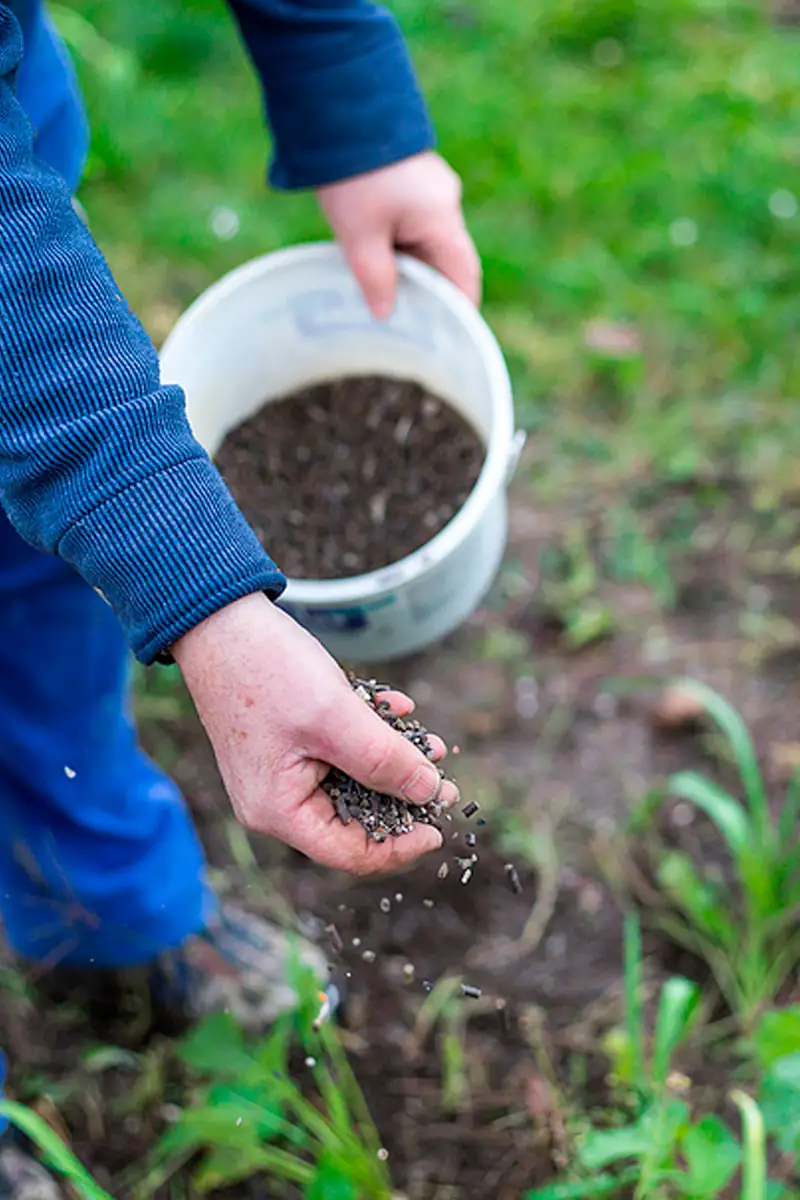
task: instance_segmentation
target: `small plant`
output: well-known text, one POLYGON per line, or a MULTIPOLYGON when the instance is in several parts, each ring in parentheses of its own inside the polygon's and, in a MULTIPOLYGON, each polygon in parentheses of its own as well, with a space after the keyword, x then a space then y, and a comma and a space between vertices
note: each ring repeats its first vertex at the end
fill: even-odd
POLYGON ((469 1080, 465 1044, 465 1020, 461 976, 444 975, 434 986, 419 1009, 413 1029, 407 1041, 407 1054, 412 1058, 418 1054, 423 1043, 435 1027, 439 1026, 441 1033, 442 1081, 442 1106, 450 1111, 463 1107, 469 1096, 469 1080))
POLYGON ((746 1030, 752 1028, 760 1013, 771 1004, 800 962, 800 933, 796 924, 800 902, 800 840, 796 829, 800 804, 800 774, 794 775, 777 818, 772 816, 754 746, 742 719, 730 704, 707 686, 691 680, 679 682, 685 694, 696 699, 723 735, 723 745, 739 776, 739 796, 734 796, 713 781, 694 771, 681 771, 671 777, 663 790, 648 796, 636 820, 651 828, 654 816, 669 798, 678 798, 695 806, 711 820, 720 834, 733 869, 733 882, 721 881, 684 852, 656 843, 655 855, 657 882, 672 907, 657 918, 666 935, 706 960, 724 996, 746 1030))
POLYGON ((297 1184, 306 1200, 390 1200, 394 1193, 385 1163, 387 1158, 361 1092, 333 1028, 327 1022, 316 1029, 315 1010, 320 1009, 315 986, 300 992, 307 997, 299 1013, 280 1017, 267 1039, 248 1046, 232 1018, 222 1013, 210 1017, 188 1036, 180 1050, 180 1058, 202 1081, 191 1106, 184 1108, 177 1123, 164 1135, 155 1150, 137 1194, 145 1199, 191 1159, 200 1158, 190 1178, 194 1191, 203 1194, 263 1172, 271 1178, 297 1184), (289 1056, 294 1042, 300 1040, 317 1095, 310 1099, 289 1074, 289 1056))
POLYGON ((689 1083, 673 1069, 674 1056, 690 1030, 701 998, 697 987, 681 977, 670 978, 664 985, 659 996, 652 1045, 648 1053, 642 1004, 643 978, 640 928, 635 917, 627 917, 625 929, 625 977, 626 1023, 620 1039, 615 1040, 614 1065, 617 1079, 630 1085, 635 1118, 627 1124, 608 1128, 590 1127, 577 1144, 575 1177, 529 1192, 526 1200, 581 1200, 624 1192, 638 1200, 672 1196, 701 1200, 719 1195, 727 1187, 742 1163, 747 1186, 741 1200, 763 1200, 761 1187, 766 1179, 763 1130, 758 1136, 758 1107, 749 1097, 735 1093, 732 1097, 742 1108, 747 1129, 744 1155, 735 1135, 720 1117, 710 1115, 694 1120, 688 1102, 681 1095, 689 1083))

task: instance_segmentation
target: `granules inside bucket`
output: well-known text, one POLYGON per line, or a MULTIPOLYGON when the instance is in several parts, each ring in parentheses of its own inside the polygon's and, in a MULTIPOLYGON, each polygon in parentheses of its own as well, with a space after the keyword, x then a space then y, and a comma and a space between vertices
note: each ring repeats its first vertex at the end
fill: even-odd
POLYGON ((461 509, 479 476, 486 447, 472 425, 448 404, 415 382, 372 375, 349 377, 305 389, 266 405, 226 436, 215 459, 236 500, 266 548, 271 551, 287 574, 296 579, 335 579, 368 573, 400 560, 433 538, 461 509))

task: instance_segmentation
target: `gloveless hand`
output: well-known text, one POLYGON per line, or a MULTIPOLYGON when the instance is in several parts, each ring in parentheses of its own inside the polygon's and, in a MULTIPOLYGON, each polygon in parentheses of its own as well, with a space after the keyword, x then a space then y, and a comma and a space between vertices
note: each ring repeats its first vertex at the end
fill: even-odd
MULTIPOLYGON (((458 799, 455 785, 443 781, 429 760, 357 697, 341 670, 320 643, 262 595, 252 595, 227 606, 197 626, 172 648, 216 755, 222 778, 238 819, 250 830, 276 837, 323 864, 362 876, 393 870, 442 845, 441 835, 431 826, 417 825, 412 833, 379 844, 369 839, 359 824, 342 825, 320 785, 332 764, 373 789, 421 804, 437 796, 448 807, 458 799)), ((385 696, 400 715, 412 710, 412 701, 396 692, 385 696)), ((437 758, 446 752, 442 741, 433 738, 437 758)))
POLYGON ((427 151, 384 168, 318 189, 319 202, 374 315, 383 319, 393 311, 398 277, 394 250, 402 250, 438 269, 478 305, 481 291, 481 269, 478 255, 465 224, 461 206, 461 184, 458 176, 439 155, 427 151))

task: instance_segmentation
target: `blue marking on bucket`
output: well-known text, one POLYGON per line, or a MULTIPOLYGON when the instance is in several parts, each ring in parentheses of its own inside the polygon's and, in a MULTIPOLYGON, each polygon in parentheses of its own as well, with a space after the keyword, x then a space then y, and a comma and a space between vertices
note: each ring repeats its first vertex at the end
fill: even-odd
POLYGON ((395 596, 389 596, 368 605, 339 607, 320 607, 282 603, 280 607, 312 633, 327 634, 348 635, 362 632, 370 626, 370 615, 395 603, 395 596))

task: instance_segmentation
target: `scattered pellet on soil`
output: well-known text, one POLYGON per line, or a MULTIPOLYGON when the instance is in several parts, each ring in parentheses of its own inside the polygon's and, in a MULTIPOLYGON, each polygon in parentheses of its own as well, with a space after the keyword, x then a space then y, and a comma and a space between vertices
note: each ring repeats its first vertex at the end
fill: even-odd
POLYGON ((427 898, 423 898, 423 906, 430 909, 434 907, 434 900, 427 898))
POLYGON ((67 778, 72 779, 76 778, 77 772, 69 766, 64 766, 64 773, 67 778))
POLYGON ((385 897, 380 900, 379 908, 383 913, 388 914, 391 910, 391 899, 385 897))
POLYGON ((330 579, 376 571, 407 556, 433 538, 461 509, 476 482, 485 458, 485 447, 476 430, 455 409, 414 382, 376 376, 354 376, 318 384, 268 404, 228 434, 217 453, 216 464, 263 545, 277 556, 285 573, 296 579, 330 579))
POLYGON ((371 950, 365 950, 362 954, 362 960, 369 964, 374 963, 376 959, 376 953, 371 950))
POLYGON ((415 975, 415 968, 413 963, 406 963, 403 967, 403 974, 405 982, 410 984, 414 981, 415 975))
POLYGON ((460 883, 464 885, 468 884, 472 877, 473 872, 471 868, 466 868, 463 872, 460 878, 460 883))
POLYGON ((484 818, 479 818, 476 823, 479 827, 481 827, 486 826, 487 822, 484 818))
POLYGON ((478 803, 474 801, 470 801, 464 808, 462 811, 462 815, 466 818, 470 818, 478 812, 480 807, 478 803))
POLYGON ((475 847, 477 843, 477 839, 475 833, 470 832, 465 835, 465 842, 467 847, 471 848, 475 847))
POLYGON ((353 937, 352 942, 353 947, 358 948, 361 944, 361 937, 353 937))
POLYGON ((447 876, 449 872, 449 867, 446 862, 442 862, 439 867, 437 871, 437 878, 440 880, 444 880, 447 876))
POLYGON ((377 1152, 377 1156, 381 1161, 385 1161, 389 1159, 389 1154, 388 1150, 384 1148, 380 1148, 377 1152))
POLYGON ((516 867, 512 863, 507 863, 504 868, 507 879, 511 888, 516 894, 520 894, 524 890, 516 867))
POLYGON ((457 745, 453 745, 451 751, 452 754, 456 756, 460 754, 460 747, 457 745))
MULTIPOLYGON (((382 842, 389 838, 411 833, 417 823, 430 825, 441 832, 442 805, 435 799, 426 804, 410 804, 391 796, 373 791, 337 768, 332 768, 321 786, 330 798, 337 816, 346 825, 355 820, 367 833, 373 841, 382 842)), ((350 683, 357 695, 382 718, 429 758, 433 758, 433 750, 426 730, 417 719, 397 717, 379 696, 389 688, 372 680, 366 681, 350 675, 350 683)), ((380 903, 383 911, 390 911, 383 904, 392 905, 388 898, 380 903)), ((444 773, 439 769, 440 779, 445 780, 444 773)))
POLYGON ((422 985, 423 989, 429 994, 433 989, 433 985, 431 981, 427 980, 423 980, 422 985))
POLYGON ((403 895, 401 892, 397 892, 394 896, 395 902, 400 903, 403 901, 403 895))
POLYGON ((305 1065, 310 1068, 316 1066, 316 1059, 311 1056, 307 1056, 305 1060, 305 1065))
POLYGON ((476 999, 480 998, 482 994, 482 989, 471 985, 461 984, 461 992, 464 997, 476 999))

